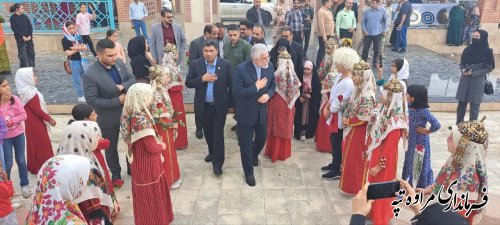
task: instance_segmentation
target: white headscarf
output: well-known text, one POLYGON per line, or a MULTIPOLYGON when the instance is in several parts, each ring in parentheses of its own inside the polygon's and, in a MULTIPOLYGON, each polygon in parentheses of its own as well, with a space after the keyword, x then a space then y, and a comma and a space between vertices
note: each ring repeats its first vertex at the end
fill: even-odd
MULTIPOLYGON (((92 121, 75 121, 68 125, 67 125, 62 134, 62 139, 61 139, 57 154, 60 155, 78 155, 83 156, 91 160, 91 165, 93 169, 98 169, 98 173, 104 178, 104 169, 102 164, 101 166, 92 152, 97 149, 98 143, 101 138, 101 131, 97 123, 92 121)), ((92 184, 87 187, 84 192, 76 201, 79 203, 91 199, 96 198, 100 199, 102 205, 109 206, 112 212, 114 207, 111 195, 111 190, 108 190, 108 186, 103 178, 104 184, 92 184)))
POLYGON ((401 69, 397 74, 398 79, 403 80, 403 79, 405 80, 409 78, 409 64, 407 60, 405 59, 403 59, 404 61, 403 65, 401 69))
POLYGON ((18 92, 21 102, 25 105, 33 98, 38 94, 40 101, 40 106, 43 111, 47 114, 47 108, 42 94, 38 90, 35 85, 35 81, 33 69, 32 67, 27 67, 25 68, 21 68, 17 70, 15 77, 16 88, 18 92))
POLYGON ((26 224, 47 224, 51 223, 86 224, 85 218, 78 207, 76 199, 81 196, 86 189, 90 174, 91 166, 91 162, 85 157, 73 155, 64 155, 62 156, 55 156, 46 161, 38 173, 38 181, 36 187, 36 191, 30 211, 27 218, 26 224))
POLYGON ((288 109, 292 109, 300 95, 300 91, 299 88, 301 85, 300 81, 295 72, 293 63, 288 52, 282 52, 279 57, 278 62, 278 68, 275 73, 276 92, 287 102, 288 109))

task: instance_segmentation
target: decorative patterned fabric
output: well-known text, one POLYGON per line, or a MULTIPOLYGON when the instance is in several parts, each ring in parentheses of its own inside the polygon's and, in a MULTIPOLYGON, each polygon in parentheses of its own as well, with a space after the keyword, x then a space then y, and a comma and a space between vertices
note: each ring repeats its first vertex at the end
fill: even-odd
POLYGON ((151 112, 156 123, 157 121, 158 123, 160 118, 167 118, 171 120, 174 114, 174 111, 171 100, 168 93, 168 88, 165 86, 170 83, 170 78, 167 74, 168 72, 168 68, 158 66, 154 66, 150 68, 151 87, 152 86, 154 93, 154 97, 153 104, 151 108, 151 112))
POLYGON ((165 85, 167 90, 175 86, 183 86, 182 75, 180 71, 176 62, 178 56, 177 49, 173 49, 173 48, 168 49, 166 48, 163 59, 163 67, 166 68, 166 73, 170 78, 169 82, 165 85), (170 50, 172 51, 167 51, 170 50))
POLYGON ((443 166, 436 178, 435 186, 433 190, 434 194, 438 194, 440 188, 443 186, 442 196, 447 197, 446 191, 451 183, 457 179, 457 184, 452 187, 457 196, 468 191, 470 200, 478 200, 484 193, 482 189, 487 186, 486 152, 487 148, 487 143, 481 144, 470 141, 468 141, 464 134, 460 132, 458 126, 452 126, 452 140, 456 147, 455 153, 450 156, 443 166))
POLYGON ((128 146, 128 152, 129 160, 133 161, 133 153, 131 149, 132 144, 143 137, 150 136, 156 137, 153 115, 150 111, 150 108, 154 100, 154 92, 152 88, 149 84, 140 83, 136 83, 129 88, 124 105, 124 107, 120 121, 121 121, 120 132, 128 146))
POLYGON ((101 205, 108 206, 112 212, 114 207, 112 197, 112 190, 109 189, 109 186, 103 178, 104 177, 105 165, 101 165, 93 153, 93 151, 97 150, 98 143, 102 136, 101 131, 97 123, 92 121, 74 121, 63 130, 62 137, 57 153, 59 155, 76 155, 83 156, 91 160, 92 169, 91 178, 88 186, 80 197, 75 201, 78 203, 92 199, 99 199, 101 205))
MULTIPOLYGON (((375 98, 375 87, 376 87, 372 70, 370 69, 368 64, 368 69, 359 71, 356 71, 356 65, 355 67, 354 76, 362 76, 363 82, 361 85, 355 85, 354 89, 353 94, 349 99, 349 103, 344 114, 347 119, 357 118, 362 121, 370 122, 368 124, 367 130, 370 130, 373 124, 372 122, 372 117, 376 117, 378 113, 377 105, 375 98), (355 73, 362 73, 358 74, 355 73)), ((352 128, 351 126, 347 126, 344 132, 345 136, 347 136, 352 128)), ((365 144, 369 133, 367 131, 365 139, 365 144)))
MULTIPOLYGON (((404 83, 399 81, 393 74, 390 83, 396 83, 403 88, 400 92, 393 92, 387 84, 380 88, 382 95, 382 106, 370 133, 371 142, 367 151, 369 158, 371 158, 372 151, 380 145, 391 131, 398 129, 408 130, 408 106, 406 100, 406 87, 404 83)), ((406 139, 403 134, 402 136, 406 143, 407 137, 406 139)))
POLYGON ((38 174, 38 179, 35 196, 33 200, 32 206, 27 218, 26 224, 32 225, 45 224, 67 224, 82 225, 87 224, 84 217, 79 208, 75 199, 81 196, 88 182, 91 168, 91 164, 90 160, 82 156, 70 155, 54 156, 44 164, 38 174))
POLYGON ((276 92, 286 101, 289 109, 290 109, 294 106, 296 101, 300 95, 300 91, 299 88, 301 85, 300 81, 296 74, 294 70, 294 66, 291 58, 286 59, 282 58, 279 58, 278 61, 279 62, 277 71, 275 73, 276 92))

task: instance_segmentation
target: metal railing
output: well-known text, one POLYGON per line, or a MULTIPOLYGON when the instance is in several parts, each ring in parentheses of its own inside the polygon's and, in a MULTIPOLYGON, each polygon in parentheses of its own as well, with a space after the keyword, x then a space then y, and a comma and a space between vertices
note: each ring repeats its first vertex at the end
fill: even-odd
POLYGON ((115 25, 113 0, 83 0, 73 1, 51 0, 12 0, 8 1, 0 0, 0 14, 6 19, 7 23, 3 23, 5 32, 9 33, 12 32, 8 22, 10 18, 11 14, 9 11, 10 6, 15 3, 22 3, 25 13, 32 22, 34 33, 60 33, 65 21, 70 20, 75 21, 77 15, 80 11, 80 4, 92 5, 95 10, 96 17, 91 22, 91 28, 92 32, 101 32, 110 29, 115 29, 115 25))

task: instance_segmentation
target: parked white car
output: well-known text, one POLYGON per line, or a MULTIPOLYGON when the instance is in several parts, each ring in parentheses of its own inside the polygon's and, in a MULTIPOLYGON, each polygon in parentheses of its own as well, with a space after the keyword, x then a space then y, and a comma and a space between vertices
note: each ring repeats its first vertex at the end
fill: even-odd
MULTIPOLYGON (((249 9, 253 6, 253 0, 220 0, 220 5, 221 21, 239 21, 246 20, 246 14, 249 9)), ((276 0, 262 0, 261 8, 266 11, 265 15, 271 19, 268 21, 273 21, 273 8, 274 10, 276 0)))

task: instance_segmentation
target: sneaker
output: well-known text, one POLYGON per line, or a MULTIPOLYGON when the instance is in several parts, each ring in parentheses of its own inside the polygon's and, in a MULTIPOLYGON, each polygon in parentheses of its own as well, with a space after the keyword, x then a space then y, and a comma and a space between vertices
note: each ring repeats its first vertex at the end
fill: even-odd
POLYGON ((305 142, 306 139, 305 135, 301 135, 300 140, 300 141, 305 142))
POLYGON ((398 52, 399 49, 395 48, 392 48, 391 51, 394 52, 398 52))
POLYGON ((29 186, 26 186, 22 187, 22 194, 23 198, 27 199, 27 198, 31 197, 31 192, 29 188, 29 186))
POLYGON ((173 183, 170 189, 172 190, 176 190, 176 189, 180 188, 181 185, 183 180, 180 178, 174 183, 173 183))
POLYGON ((400 53, 406 53, 406 49, 401 49, 397 52, 400 53))
POLYGON ((338 172, 333 171, 329 171, 329 172, 323 175, 322 174, 322 179, 327 180, 338 180, 340 177, 340 173, 338 172))
POLYGON ((327 172, 331 171, 332 169, 333 171, 333 164, 332 163, 328 164, 328 165, 321 168, 321 171, 326 173, 327 172))
POLYGON ((86 102, 85 98, 83 95, 82 97, 78 97, 78 102, 86 102))

